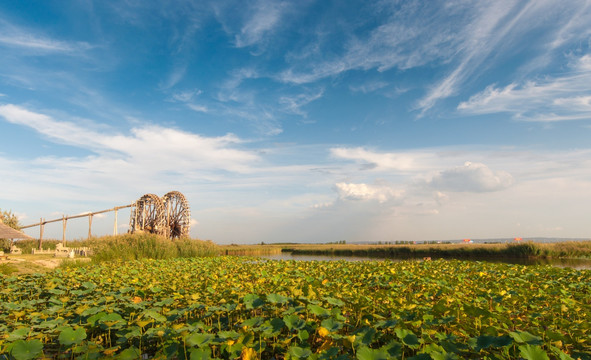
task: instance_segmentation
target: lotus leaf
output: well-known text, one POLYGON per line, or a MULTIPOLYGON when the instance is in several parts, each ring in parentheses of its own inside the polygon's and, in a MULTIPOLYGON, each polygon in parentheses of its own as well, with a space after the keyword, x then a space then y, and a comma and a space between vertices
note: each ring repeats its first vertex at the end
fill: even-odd
POLYGON ((58 337, 59 343, 65 346, 69 346, 82 343, 81 342, 85 339, 87 335, 85 329, 80 327, 76 329, 68 328, 62 330, 58 337))
POLYGON ((41 341, 36 339, 26 341, 22 340, 18 340, 12 344, 11 351, 11 355, 17 360, 25 360, 34 359, 38 357, 42 353, 43 349, 43 345, 41 341))

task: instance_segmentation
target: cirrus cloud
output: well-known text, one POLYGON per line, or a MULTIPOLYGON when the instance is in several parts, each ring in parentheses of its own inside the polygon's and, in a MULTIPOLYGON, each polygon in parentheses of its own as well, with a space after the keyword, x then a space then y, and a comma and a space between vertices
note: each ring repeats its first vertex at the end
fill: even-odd
POLYGON ((561 76, 549 77, 541 81, 529 81, 522 84, 512 83, 504 87, 498 87, 494 85, 490 85, 481 92, 472 96, 466 101, 459 104, 457 108, 461 112, 471 114, 487 114, 503 112, 513 114, 513 118, 517 120, 549 122, 556 121, 591 119, 591 94, 589 87, 591 80, 591 55, 587 54, 576 59, 569 72, 561 76))

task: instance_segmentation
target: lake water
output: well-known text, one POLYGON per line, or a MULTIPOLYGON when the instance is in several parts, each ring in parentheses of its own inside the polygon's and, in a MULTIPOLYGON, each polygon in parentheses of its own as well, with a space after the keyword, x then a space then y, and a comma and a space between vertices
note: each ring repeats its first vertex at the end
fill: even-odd
MULTIPOLYGON (((526 265, 550 265, 558 267, 567 267, 582 270, 591 270, 591 260, 579 259, 536 259, 510 258, 494 259, 488 258, 486 259, 466 259, 468 260, 492 262, 526 265)), ((379 261, 388 260, 396 262, 406 260, 422 260, 422 258, 413 259, 387 258, 376 258, 352 256, 339 256, 317 255, 295 255, 285 252, 280 254, 264 255, 260 255, 257 257, 273 260, 288 260, 311 261, 335 261, 339 260, 354 261, 379 261)), ((431 259, 435 260, 435 256, 431 259)))

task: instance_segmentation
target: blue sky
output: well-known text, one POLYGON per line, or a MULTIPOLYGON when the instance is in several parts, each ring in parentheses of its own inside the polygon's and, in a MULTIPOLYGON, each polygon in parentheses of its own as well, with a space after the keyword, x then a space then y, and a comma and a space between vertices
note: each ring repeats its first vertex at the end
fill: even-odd
MULTIPOLYGON (((220 243, 433 240, 509 237, 590 237, 591 164, 591 1, 166 1, 18 1, 0 3, 0 207, 17 213, 23 224, 129 204, 148 192, 163 195, 170 190, 182 191, 190 202, 193 220, 191 236, 220 243)), ((102 235, 113 231, 112 214, 93 219, 93 234, 102 235)), ((68 239, 86 237, 89 224, 83 219, 68 223, 68 239)), ((46 228, 46 236, 61 238, 60 223, 46 228)), ((129 214, 119 213, 120 231, 125 231, 129 214)), ((26 232, 36 236, 38 228, 26 232)))

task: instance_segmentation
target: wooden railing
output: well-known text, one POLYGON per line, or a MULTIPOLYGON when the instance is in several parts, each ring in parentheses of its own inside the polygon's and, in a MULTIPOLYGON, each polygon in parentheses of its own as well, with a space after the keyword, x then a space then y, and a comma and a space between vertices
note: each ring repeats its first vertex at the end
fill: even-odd
POLYGON ((41 250, 42 246, 44 227, 46 224, 51 223, 62 221, 63 227, 63 234, 62 241, 65 245, 66 235, 67 221, 71 219, 81 218, 88 217, 89 224, 88 237, 90 239, 92 235, 92 222, 93 216, 104 213, 113 211, 115 212, 114 227, 114 235, 117 235, 117 214, 118 210, 131 207, 135 205, 135 203, 133 204, 119 206, 109 209, 99 211, 76 215, 70 216, 65 216, 65 215, 60 218, 51 220, 45 220, 41 218, 39 223, 32 224, 20 227, 23 229, 30 228, 38 226, 40 227, 39 244, 39 250, 41 250))

